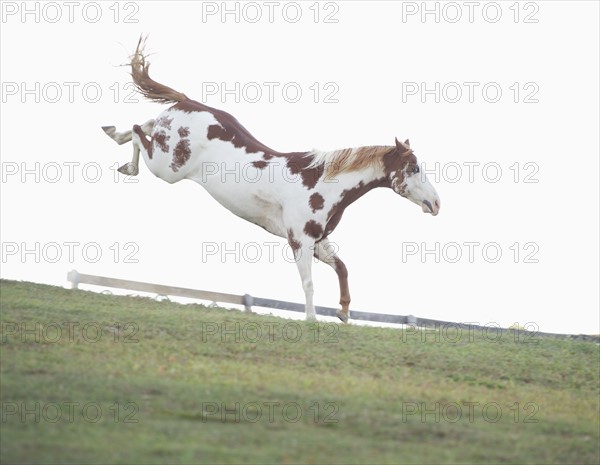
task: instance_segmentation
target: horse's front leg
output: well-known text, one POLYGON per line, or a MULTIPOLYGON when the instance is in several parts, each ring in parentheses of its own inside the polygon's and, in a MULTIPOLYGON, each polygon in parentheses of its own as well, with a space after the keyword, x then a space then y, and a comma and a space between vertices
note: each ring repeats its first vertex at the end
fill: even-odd
MULTIPOLYGON (((140 146, 134 142, 133 145, 133 154, 132 161, 122 166, 117 170, 123 174, 134 176, 139 173, 139 160, 140 146)), ((133 130, 130 130, 122 132, 117 132, 115 126, 103 126, 102 128, 106 134, 114 140, 120 145, 133 140, 133 130)), ((140 126, 136 126, 140 128, 142 135, 150 136, 154 127, 155 121, 154 119, 150 119, 140 126)))
POLYGON ((305 295, 305 304, 306 320, 311 321, 316 321, 316 313, 313 301, 313 293, 312 270, 311 271, 314 244, 314 240, 305 235, 301 235, 300 239, 296 239, 291 230, 288 233, 288 241, 293 251, 305 295))
POLYGON ((340 304, 342 308, 335 313, 341 321, 348 324, 349 315, 350 293, 348 283, 348 272, 346 267, 342 260, 336 255, 330 244, 328 239, 324 239, 316 244, 315 255, 316 258, 332 267, 337 272, 340 289, 340 304))

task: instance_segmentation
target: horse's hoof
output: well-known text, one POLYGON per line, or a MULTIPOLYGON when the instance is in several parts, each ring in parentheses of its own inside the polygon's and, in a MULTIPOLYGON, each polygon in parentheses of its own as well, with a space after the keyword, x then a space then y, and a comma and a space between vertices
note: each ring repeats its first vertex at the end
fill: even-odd
POLYGON ((337 317, 344 323, 347 324, 348 322, 348 313, 345 313, 340 310, 337 310, 336 313, 337 317))
POLYGON ((102 126, 102 130, 108 135, 112 138, 114 134, 116 131, 116 127, 114 126, 102 126))
POLYGON ((129 162, 120 167, 117 171, 125 175, 135 176, 139 174, 139 169, 138 165, 131 162, 129 162))

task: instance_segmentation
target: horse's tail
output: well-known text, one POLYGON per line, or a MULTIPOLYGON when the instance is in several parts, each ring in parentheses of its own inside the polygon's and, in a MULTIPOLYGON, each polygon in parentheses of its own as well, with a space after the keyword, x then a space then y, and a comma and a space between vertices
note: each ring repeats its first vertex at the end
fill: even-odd
POLYGON ((159 83, 150 78, 148 71, 150 63, 146 61, 146 56, 144 52, 145 39, 140 37, 137 47, 130 60, 131 74, 134 84, 139 92, 146 98, 153 101, 161 103, 174 103, 189 99, 186 95, 167 86, 159 83))

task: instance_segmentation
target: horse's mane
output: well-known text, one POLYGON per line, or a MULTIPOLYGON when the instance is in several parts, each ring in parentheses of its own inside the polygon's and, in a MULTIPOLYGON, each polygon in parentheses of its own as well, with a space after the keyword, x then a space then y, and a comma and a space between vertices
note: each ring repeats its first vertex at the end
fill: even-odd
POLYGON ((308 168, 320 167, 324 165, 326 175, 331 178, 341 173, 362 170, 372 166, 375 166, 383 163, 383 156, 396 148, 392 146, 361 146, 363 147, 341 149, 332 151, 313 151, 309 153, 314 157, 308 168))

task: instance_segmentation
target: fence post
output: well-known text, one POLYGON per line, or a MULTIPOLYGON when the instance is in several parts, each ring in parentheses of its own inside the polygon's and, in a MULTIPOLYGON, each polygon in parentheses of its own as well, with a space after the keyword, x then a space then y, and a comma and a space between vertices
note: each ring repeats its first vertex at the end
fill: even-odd
POLYGON ((74 289, 78 289, 79 279, 79 273, 75 270, 73 270, 67 273, 67 280, 71 282, 71 288, 74 289))
POLYGON ((248 294, 244 294, 242 298, 246 313, 247 312, 252 312, 253 298, 252 296, 248 294))

